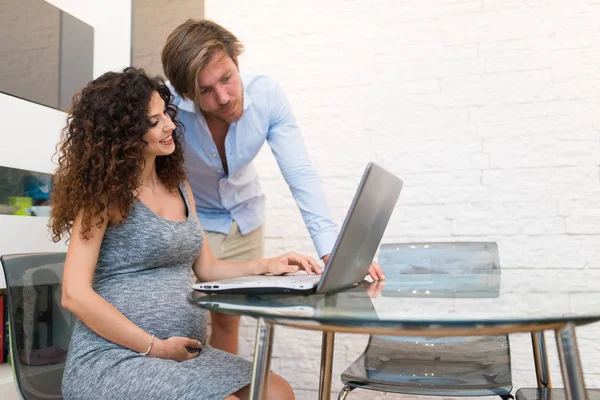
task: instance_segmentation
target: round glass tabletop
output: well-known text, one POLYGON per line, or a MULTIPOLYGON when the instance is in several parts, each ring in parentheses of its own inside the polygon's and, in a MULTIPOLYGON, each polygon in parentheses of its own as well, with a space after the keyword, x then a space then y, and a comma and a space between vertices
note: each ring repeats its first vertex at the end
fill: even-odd
POLYGON ((600 321, 600 290, 597 284, 600 280, 600 270, 584 270, 557 272, 548 277, 546 271, 532 270, 525 280, 523 270, 505 270, 491 273, 441 274, 420 273, 388 275, 386 280, 379 283, 364 282, 356 287, 330 294, 290 295, 237 295, 192 293, 191 300, 195 305, 213 311, 264 318, 275 323, 291 323, 311 322, 320 324, 351 327, 376 326, 381 327, 401 325, 407 329, 424 326, 446 328, 467 328, 513 324, 520 325, 542 325, 561 324, 568 322, 583 324, 600 321))

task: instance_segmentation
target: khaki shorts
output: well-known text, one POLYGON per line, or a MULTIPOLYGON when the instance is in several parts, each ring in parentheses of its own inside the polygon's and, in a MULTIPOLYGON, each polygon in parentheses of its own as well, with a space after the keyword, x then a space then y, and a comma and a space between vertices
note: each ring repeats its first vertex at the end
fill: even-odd
POLYGON ((215 258, 227 261, 240 262, 264 258, 264 230, 262 226, 244 236, 242 235, 236 222, 234 221, 231 226, 229 234, 225 234, 217 232, 205 231, 205 237, 211 248, 213 254, 215 258))

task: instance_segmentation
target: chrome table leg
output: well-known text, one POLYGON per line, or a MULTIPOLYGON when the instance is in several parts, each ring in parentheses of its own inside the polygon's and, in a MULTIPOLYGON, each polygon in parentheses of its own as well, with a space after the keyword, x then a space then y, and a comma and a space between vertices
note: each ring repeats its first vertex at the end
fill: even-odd
POLYGON ((531 332, 532 345, 535 365, 537 384, 537 388, 552 388, 546 345, 544 333, 543 331, 531 332))
POLYGON ((331 395, 332 365, 333 367, 334 339, 334 332, 323 332, 322 342, 321 359, 320 381, 319 386, 319 400, 329 400, 331 395))
POLYGON ((558 350, 565 390, 566 400, 587 400, 587 396, 583 377, 582 368, 579 356, 575 333, 575 325, 572 323, 568 323, 555 331, 558 350))
POLYGON ((258 319, 256 338, 254 358, 250 391, 250 400, 262 400, 264 399, 268 382, 270 363, 273 341, 273 335, 274 329, 273 325, 262 318, 258 319))

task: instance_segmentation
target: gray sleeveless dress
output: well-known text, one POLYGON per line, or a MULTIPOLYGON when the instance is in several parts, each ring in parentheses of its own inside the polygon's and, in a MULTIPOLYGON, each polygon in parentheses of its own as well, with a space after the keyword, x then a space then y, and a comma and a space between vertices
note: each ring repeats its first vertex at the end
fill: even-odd
POLYGON ((136 200, 126 220, 107 229, 101 247, 94 277, 94 290, 140 328, 162 340, 177 335, 201 340, 204 346, 198 357, 184 362, 147 357, 104 339, 92 331, 79 320, 75 324, 63 378, 63 398, 68 399, 145 399, 167 400, 172 399, 222 399, 249 384, 251 379, 251 363, 239 357, 208 347, 205 340, 207 313, 189 302, 191 287, 191 267, 203 243, 202 231, 191 210, 187 190, 182 182, 180 189, 188 210, 188 218, 180 223, 161 218, 141 202, 136 200))

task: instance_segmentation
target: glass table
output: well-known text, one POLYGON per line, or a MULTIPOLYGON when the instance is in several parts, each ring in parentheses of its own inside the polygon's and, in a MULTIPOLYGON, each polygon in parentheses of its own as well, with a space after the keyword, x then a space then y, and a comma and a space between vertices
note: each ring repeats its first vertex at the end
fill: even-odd
POLYGON ((593 270, 559 271, 549 278, 534 270, 525 282, 523 271, 505 270, 501 274, 477 275, 438 275, 418 274, 391 276, 380 284, 364 282, 353 288, 332 294, 290 295, 206 295, 196 292, 191 294, 191 301, 202 308, 223 313, 252 316, 258 320, 251 393, 253 399, 262 399, 264 386, 268 376, 275 324, 323 332, 319 392, 320 400, 330 397, 334 338, 335 332, 388 335, 441 337, 452 336, 490 335, 521 332, 531 332, 538 388, 551 386, 543 331, 554 330, 567 399, 585 400, 586 393, 575 333, 575 327, 600 321, 600 290, 597 284, 600 272, 593 270))

